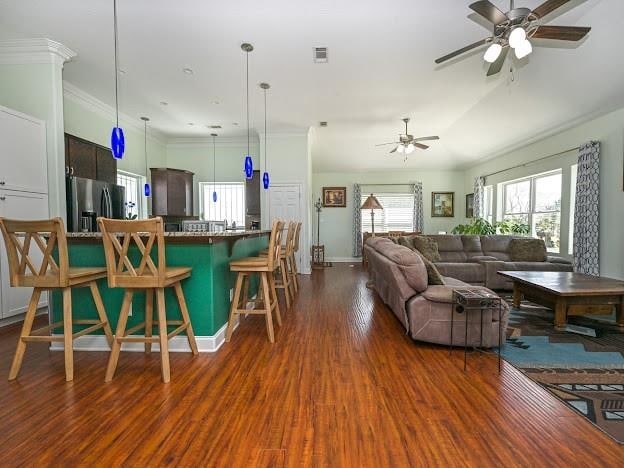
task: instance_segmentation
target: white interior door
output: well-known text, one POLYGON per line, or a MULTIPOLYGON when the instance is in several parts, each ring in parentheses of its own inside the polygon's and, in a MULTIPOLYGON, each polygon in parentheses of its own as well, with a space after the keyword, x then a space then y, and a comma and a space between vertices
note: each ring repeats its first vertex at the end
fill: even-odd
MULTIPOLYGON (((301 197, 302 187, 298 184, 276 184, 269 187, 269 216, 271 224, 276 219, 284 220, 287 224, 290 221, 303 222, 302 216, 301 197)), ((303 239, 300 238, 300 246, 299 251, 296 255, 297 266, 299 271, 302 271, 303 239)))

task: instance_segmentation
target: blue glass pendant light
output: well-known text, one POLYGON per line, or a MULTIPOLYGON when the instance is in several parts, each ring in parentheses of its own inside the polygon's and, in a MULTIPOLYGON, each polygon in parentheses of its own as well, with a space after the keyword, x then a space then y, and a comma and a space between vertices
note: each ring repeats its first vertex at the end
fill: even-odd
POLYGON ((267 152, 267 91, 271 86, 267 83, 260 83, 260 87, 264 92, 264 167, 265 171, 264 171, 262 179, 264 189, 267 190, 270 184, 270 180, 269 175, 267 171, 267 161, 268 157, 267 152))
POLYGON ((118 93, 118 76, 119 72, 118 65, 118 39, 117 16, 117 1, 113 0, 114 26, 114 55, 115 77, 115 97, 116 119, 116 125, 113 127, 111 135, 111 146, 112 154, 115 159, 122 159, 125 149, 125 139, 123 129, 119 127, 119 116, 118 93))
POLYGON ((216 144, 215 140, 216 136, 219 136, 215 133, 212 133, 211 135, 213 139, 213 189, 212 198, 214 203, 216 203, 218 198, 217 196, 216 187, 216 144))
POLYGON ((144 143, 145 165, 145 172, 146 182, 144 186, 144 193, 145 197, 149 197, 151 193, 150 186, 148 182, 147 183, 148 177, 148 166, 147 143, 147 123, 150 119, 147 117, 140 117, 144 122, 144 143))
POLYGON ((251 179, 253 176, 253 161, 250 155, 250 129, 249 106, 249 53, 253 50, 253 46, 248 43, 241 44, 241 48, 246 54, 246 107, 247 129, 247 153, 244 160, 244 172, 247 179, 251 179))

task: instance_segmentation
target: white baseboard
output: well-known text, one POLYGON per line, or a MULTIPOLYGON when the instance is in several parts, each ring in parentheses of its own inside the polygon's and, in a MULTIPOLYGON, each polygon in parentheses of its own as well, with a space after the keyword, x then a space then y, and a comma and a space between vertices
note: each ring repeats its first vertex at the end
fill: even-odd
POLYGON ((342 263, 360 263, 361 261, 361 257, 329 257, 325 259, 327 262, 342 263))
MULTIPOLYGON (((74 340, 73 349, 76 351, 110 351, 110 348, 104 335, 84 335, 74 340)), ((196 341, 199 352, 215 352, 222 346, 225 341, 225 333, 227 326, 227 322, 219 329, 215 335, 209 336, 196 336, 196 341)), ((182 334, 169 339, 169 352, 191 352, 186 335, 182 334)), ((121 351, 144 352, 144 343, 122 343, 121 351)), ((64 342, 52 342, 50 349, 54 351, 60 351, 64 350, 64 342)), ((160 350, 158 343, 152 343, 152 350, 156 352, 160 350)), ((238 327, 238 320, 235 325, 234 330, 238 327)), ((142 335, 135 335, 138 337, 144 336, 142 335)))

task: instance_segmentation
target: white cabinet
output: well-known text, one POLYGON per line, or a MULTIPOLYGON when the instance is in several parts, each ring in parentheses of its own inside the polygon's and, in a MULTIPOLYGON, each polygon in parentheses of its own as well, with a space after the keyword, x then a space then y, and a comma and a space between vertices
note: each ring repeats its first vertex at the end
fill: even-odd
POLYGON ((47 193, 47 170, 46 137, 45 122, 0 106, 0 189, 14 190, 41 193, 47 193))
MULTIPOLYGON (((0 216, 12 219, 27 219, 32 220, 48 218, 48 204, 47 195, 13 191, 0 190, 0 216)), ((0 318, 4 319, 26 311, 32 292, 32 288, 16 288, 10 287, 7 255, 5 246, 3 244, 0 253, 0 267, 1 311, 0 318)), ((35 266, 41 265, 42 253, 33 241, 30 248, 30 256, 35 266)), ((43 294, 39 305, 44 307, 47 303, 47 294, 43 294)))

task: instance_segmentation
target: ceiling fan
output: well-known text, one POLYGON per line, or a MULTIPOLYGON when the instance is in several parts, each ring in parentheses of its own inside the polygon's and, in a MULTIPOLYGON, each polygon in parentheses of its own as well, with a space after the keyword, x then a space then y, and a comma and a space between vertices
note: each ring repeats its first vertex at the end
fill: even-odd
POLYGON ((393 153, 397 152, 405 155, 406 160, 408 155, 410 154, 417 148, 425 150, 430 147, 419 142, 426 141, 439 140, 439 136, 431 136, 414 138, 413 135, 408 134, 408 124, 410 120, 409 118, 403 118, 402 120, 405 124, 405 133, 399 135, 399 141, 375 145, 377 146, 396 145, 389 153, 393 153))
POLYGON ((514 8, 514 1, 510 0, 510 10, 504 13, 488 0, 481 0, 468 5, 471 9, 493 24, 492 36, 476 42, 435 60, 435 63, 439 64, 478 47, 489 44, 484 56, 484 60, 491 64, 487 72, 487 76, 495 75, 501 71, 510 48, 514 49, 515 55, 519 60, 527 56, 532 52, 532 45, 529 39, 552 39, 570 41, 579 41, 585 37, 591 29, 590 27, 552 26, 542 24, 541 19, 572 0, 547 0, 539 6, 533 10, 526 8, 514 8))

